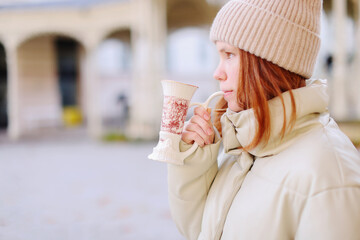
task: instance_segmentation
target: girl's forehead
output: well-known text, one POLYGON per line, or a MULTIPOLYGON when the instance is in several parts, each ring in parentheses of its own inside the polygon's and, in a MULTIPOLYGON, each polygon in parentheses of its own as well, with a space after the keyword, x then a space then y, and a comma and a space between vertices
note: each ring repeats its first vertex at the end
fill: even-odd
POLYGON ((235 50, 238 49, 234 46, 225 42, 220 41, 216 41, 216 47, 219 52, 222 51, 226 51, 235 50))

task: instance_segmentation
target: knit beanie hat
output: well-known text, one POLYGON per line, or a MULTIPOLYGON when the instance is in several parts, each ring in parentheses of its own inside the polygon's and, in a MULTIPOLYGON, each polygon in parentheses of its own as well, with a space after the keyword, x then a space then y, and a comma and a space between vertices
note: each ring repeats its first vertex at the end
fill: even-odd
POLYGON ((210 37, 211 41, 223 41, 278 65, 283 68, 307 78, 311 78, 320 46, 320 18, 322 6, 322 0, 231 0, 221 8, 216 17, 211 28, 210 37))

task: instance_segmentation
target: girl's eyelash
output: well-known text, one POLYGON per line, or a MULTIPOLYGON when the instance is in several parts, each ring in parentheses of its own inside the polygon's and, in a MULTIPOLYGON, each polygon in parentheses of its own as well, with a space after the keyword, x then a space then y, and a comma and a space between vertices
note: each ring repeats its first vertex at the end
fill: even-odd
POLYGON ((226 52, 226 56, 229 57, 233 56, 234 54, 230 52, 226 52))

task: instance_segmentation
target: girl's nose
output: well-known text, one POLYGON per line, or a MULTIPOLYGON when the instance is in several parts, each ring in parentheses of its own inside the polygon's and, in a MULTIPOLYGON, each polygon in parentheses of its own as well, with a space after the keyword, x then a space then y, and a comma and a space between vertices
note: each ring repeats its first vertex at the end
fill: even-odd
POLYGON ((222 80, 226 80, 226 75, 225 71, 223 71, 221 64, 219 64, 216 69, 213 75, 214 79, 221 81, 222 80))

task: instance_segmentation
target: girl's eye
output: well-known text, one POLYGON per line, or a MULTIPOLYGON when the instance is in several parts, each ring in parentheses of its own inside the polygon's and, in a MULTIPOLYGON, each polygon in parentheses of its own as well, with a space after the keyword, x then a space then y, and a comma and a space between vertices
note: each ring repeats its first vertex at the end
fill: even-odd
POLYGON ((226 52, 226 57, 229 59, 233 57, 234 55, 234 54, 230 52, 226 52))

